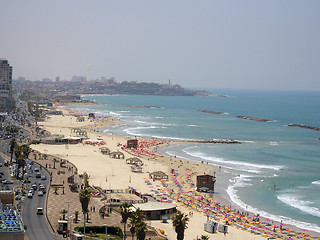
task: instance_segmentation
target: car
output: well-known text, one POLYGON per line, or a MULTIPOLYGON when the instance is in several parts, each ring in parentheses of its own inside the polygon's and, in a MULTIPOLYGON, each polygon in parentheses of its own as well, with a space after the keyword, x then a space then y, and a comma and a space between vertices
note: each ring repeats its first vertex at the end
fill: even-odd
POLYGON ((33 196, 33 194, 29 192, 27 195, 28 198, 32 198, 33 196))
POLYGON ((9 180, 4 179, 2 182, 4 184, 13 184, 13 182, 9 180))
POLYGON ((37 208, 36 213, 38 215, 43 215, 43 208, 37 208))
POLYGON ((37 184, 35 182, 33 185, 32 183, 32 187, 35 191, 37 188, 37 184))
POLYGON ((21 196, 20 195, 16 195, 15 198, 15 200, 21 200, 21 196))
POLYGON ((43 196, 44 195, 42 191, 39 191, 38 194, 38 196, 43 196))
POLYGON ((36 173, 36 178, 41 178, 41 173, 37 172, 39 173, 36 173))
POLYGON ((45 175, 41 175, 41 180, 46 180, 46 176, 45 175))
POLYGON ((1 168, 3 166, 1 162, 0 165, 1 168))
POLYGON ((45 187, 41 185, 39 188, 39 190, 43 192, 44 193, 46 193, 46 188, 45 187))
POLYGON ((35 168, 34 170, 35 172, 39 172, 40 171, 39 168, 35 168))

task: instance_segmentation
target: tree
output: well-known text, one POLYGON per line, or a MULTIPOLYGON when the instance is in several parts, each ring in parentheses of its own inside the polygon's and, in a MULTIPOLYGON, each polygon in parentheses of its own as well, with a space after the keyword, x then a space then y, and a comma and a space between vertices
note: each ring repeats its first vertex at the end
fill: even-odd
POLYGON ((127 202, 123 203, 120 207, 122 219, 122 223, 124 224, 124 239, 126 239, 126 227, 127 221, 129 217, 131 214, 131 212, 129 208, 132 206, 128 204, 129 203, 125 203, 127 202))
POLYGON ((132 240, 134 240, 134 235, 136 231, 137 220, 135 219, 131 219, 130 222, 131 228, 130 226, 130 231, 132 235, 132 240))
POLYGON ((88 210, 88 206, 90 202, 91 195, 91 191, 90 190, 86 188, 87 189, 85 189, 79 193, 79 200, 81 204, 82 208, 82 211, 84 215, 84 235, 85 233, 85 226, 86 218, 86 214, 88 210))
POLYGON ((173 218, 173 219, 172 223, 174 227, 177 234, 177 240, 182 240, 184 239, 184 235, 185 227, 189 220, 189 219, 186 214, 181 213, 177 213, 173 218))
POLYGON ((29 145, 23 144, 25 145, 17 146, 14 149, 15 157, 17 165, 18 165, 16 174, 16 178, 18 178, 19 174, 19 169, 22 168, 23 168, 23 173, 24 175, 24 171, 25 161, 28 157, 30 153, 31 149, 30 149, 29 145))
POLYGON ((59 212, 62 214, 63 218, 64 221, 65 219, 65 215, 69 212, 65 209, 63 209, 63 210, 59 212))
POLYGON ((11 154, 10 163, 11 165, 12 162, 14 150, 17 145, 17 143, 15 139, 16 138, 12 138, 9 144, 10 154, 11 154))
POLYGON ((55 186, 54 189, 54 193, 57 194, 58 194, 59 187, 55 186))
POLYGON ((137 235, 140 228, 140 237, 143 237, 143 233, 145 237, 145 233, 146 225, 143 221, 145 217, 145 215, 138 207, 135 212, 131 212, 131 216, 130 217, 131 219, 130 224, 131 226, 130 231, 132 235, 132 240, 134 237, 134 235, 137 231, 137 235))
POLYGON ((147 224, 145 222, 141 221, 142 222, 137 223, 136 228, 137 233, 136 231, 137 238, 139 240, 145 240, 146 233, 145 231, 147 228, 147 224))
POLYGON ((53 161, 54 164, 53 169, 57 168, 55 167, 55 163, 59 161, 55 158, 54 157, 53 161))
POLYGON ((201 235, 199 239, 199 237, 196 238, 196 240, 209 240, 209 236, 205 235, 201 235))
POLYGON ((77 223, 78 221, 79 211, 75 211, 74 213, 75 217, 74 222, 77 223))

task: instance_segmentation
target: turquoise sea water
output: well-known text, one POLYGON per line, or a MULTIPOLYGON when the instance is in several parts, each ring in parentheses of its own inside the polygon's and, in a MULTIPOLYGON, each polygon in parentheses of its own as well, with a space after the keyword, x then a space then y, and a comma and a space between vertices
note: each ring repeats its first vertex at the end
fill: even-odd
POLYGON ((106 132, 111 134, 168 139, 235 139, 243 142, 239 145, 205 144, 186 144, 168 147, 161 150, 163 153, 195 161, 203 161, 213 165, 221 166, 223 170, 232 173, 232 178, 227 184, 226 193, 233 202, 248 210, 269 218, 310 230, 320 232, 320 139, 320 132, 304 129, 290 127, 286 124, 302 124, 310 126, 320 127, 320 92, 241 91, 218 90, 212 92, 228 95, 228 98, 206 97, 180 97, 146 96, 82 96, 86 99, 94 100, 98 103, 105 104, 157 106, 161 108, 144 108, 97 106, 75 107, 84 111, 105 115, 112 115, 122 120, 124 125, 106 129, 106 132), (236 118, 237 114, 274 120, 272 122, 258 122, 236 118), (223 115, 216 115, 199 112, 200 109, 227 113, 223 115), (280 189, 276 190, 269 189, 275 185, 280 189))

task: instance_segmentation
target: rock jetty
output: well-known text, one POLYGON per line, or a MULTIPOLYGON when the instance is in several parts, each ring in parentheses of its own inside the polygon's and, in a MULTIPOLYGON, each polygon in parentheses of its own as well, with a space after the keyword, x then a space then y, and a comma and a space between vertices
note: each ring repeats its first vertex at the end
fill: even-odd
POLYGON ((290 124, 287 126, 291 127, 295 127, 307 129, 318 131, 320 131, 320 128, 319 127, 305 126, 307 125, 297 124, 290 124))
POLYGON ((232 140, 219 139, 215 140, 187 140, 183 142, 198 143, 206 143, 221 144, 241 144, 241 142, 240 141, 232 140))
POLYGON ((226 113, 213 111, 207 110, 198 110, 200 112, 209 113, 212 114, 223 115, 226 113))
POLYGON ((265 119, 252 117, 246 116, 236 116, 237 118, 251 120, 261 122, 274 122, 271 120, 265 119))

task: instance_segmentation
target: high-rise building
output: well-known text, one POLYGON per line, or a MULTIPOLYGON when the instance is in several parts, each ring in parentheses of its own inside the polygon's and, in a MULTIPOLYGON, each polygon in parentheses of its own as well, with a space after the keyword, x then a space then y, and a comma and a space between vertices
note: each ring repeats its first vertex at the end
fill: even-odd
POLYGON ((12 66, 10 66, 7 59, 0 59, 0 111, 4 111, 11 107, 12 95, 12 66))

